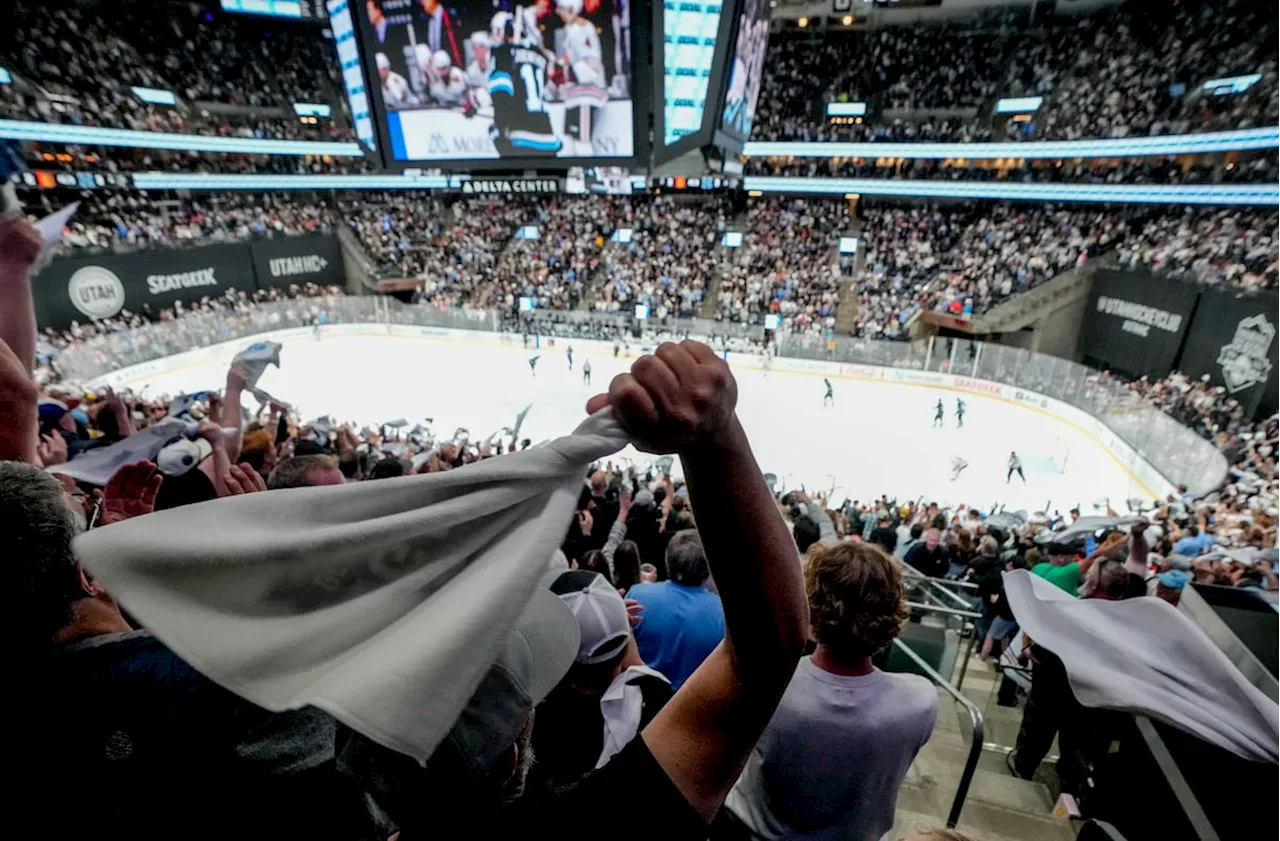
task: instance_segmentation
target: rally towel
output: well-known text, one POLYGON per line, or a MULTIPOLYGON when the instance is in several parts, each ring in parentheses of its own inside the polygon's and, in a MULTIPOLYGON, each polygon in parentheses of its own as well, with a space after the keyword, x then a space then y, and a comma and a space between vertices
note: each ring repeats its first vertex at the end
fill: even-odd
POLYGON ((1087 707, 1123 710, 1155 718, 1247 759, 1277 763, 1280 738, 1277 704, 1246 680, 1211 640, 1188 618, 1162 599, 1148 597, 1117 601, 1076 598, 1024 569, 1002 574, 1005 590, 1018 624, 1029 637, 1061 659, 1078 702, 1087 707))
POLYGON ((128 611, 168 646, 215 682, 273 712, 314 704, 384 747, 424 760, 434 750, 479 684, 563 538, 590 462, 623 448, 627 439, 608 408, 585 420, 574 433, 541 446, 444 472, 336 486, 268 491, 159 512, 81 535, 73 548, 86 567, 128 611))
POLYGON ((246 370, 246 390, 255 397, 261 405, 265 406, 274 399, 269 393, 256 387, 268 364, 280 368, 280 355, 283 345, 277 342, 264 341, 252 344, 237 354, 232 361, 232 365, 242 365, 246 370))
POLYGON ((48 472, 67 475, 78 481, 104 487, 110 478, 121 466, 144 460, 153 460, 164 446, 184 435, 188 429, 188 422, 181 418, 166 418, 108 446, 91 449, 65 463, 46 468, 48 472))

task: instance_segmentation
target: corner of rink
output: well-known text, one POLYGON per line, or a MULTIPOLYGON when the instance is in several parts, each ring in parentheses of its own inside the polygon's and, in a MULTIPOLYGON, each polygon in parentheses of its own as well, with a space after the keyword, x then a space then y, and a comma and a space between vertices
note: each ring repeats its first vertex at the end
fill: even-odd
MULTIPOLYGON (((1148 466, 1111 450, 1080 418, 1061 417, 1044 397, 1034 405, 1012 399, 999 384, 924 372, 776 357, 767 368, 755 354, 727 354, 739 387, 738 411, 762 470, 778 475, 780 487, 826 492, 834 506, 845 500, 922 500, 989 510, 1004 505, 1011 509, 1063 511, 1079 505, 1084 512, 1109 499, 1116 508, 1129 498, 1154 499, 1169 489, 1148 466), (1007 471, 1011 452, 1018 454, 1026 480, 1007 471), (956 477, 952 467, 957 458, 967 464, 956 477), (938 401, 943 403, 943 421, 934 423, 938 401), (957 416, 957 399, 965 402, 964 418, 957 416)), ((570 432, 585 415, 585 402, 649 347, 588 340, 530 338, 527 347, 519 335, 381 325, 328 325, 318 334, 309 329, 284 331, 227 342, 121 370, 102 381, 159 394, 220 388, 229 360, 248 343, 265 337, 284 343, 280 367, 264 373, 261 387, 294 405, 304 420, 328 414, 337 421, 370 426, 400 417, 447 437, 463 427, 476 439, 511 425, 522 408, 531 405, 520 435, 538 442, 570 432)), ((655 457, 629 447, 614 457, 645 468, 655 457)))

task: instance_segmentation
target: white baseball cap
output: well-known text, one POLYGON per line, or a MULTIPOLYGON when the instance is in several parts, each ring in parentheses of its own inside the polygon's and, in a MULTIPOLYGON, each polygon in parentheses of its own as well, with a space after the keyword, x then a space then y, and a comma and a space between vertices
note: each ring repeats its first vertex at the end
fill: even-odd
POLYGON ((580 632, 580 642, 575 662, 588 665, 602 663, 615 657, 625 646, 630 636, 630 624, 624 600, 607 580, 599 574, 588 570, 569 570, 558 575, 549 587, 567 606, 577 621, 580 632))

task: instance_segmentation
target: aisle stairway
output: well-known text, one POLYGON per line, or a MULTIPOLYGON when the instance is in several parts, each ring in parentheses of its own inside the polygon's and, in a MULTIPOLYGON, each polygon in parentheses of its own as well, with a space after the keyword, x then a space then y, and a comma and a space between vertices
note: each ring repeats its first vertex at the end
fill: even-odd
MULTIPOLYGON (((858 308, 858 294, 854 284, 851 280, 846 280, 841 286, 835 325, 835 331, 837 335, 848 335, 856 320, 858 308)), ((854 262, 854 277, 862 269, 865 258, 865 251, 863 247, 863 224, 861 219, 854 216, 849 227, 849 235, 858 238, 860 246, 854 262)))
MULTIPOLYGON (((713 274, 697 313, 697 317, 705 319, 715 319, 717 313, 719 296, 722 277, 721 271, 737 258, 737 250, 724 248, 717 245, 718 254, 722 255, 718 265, 718 270, 713 274)), ((735 215, 728 223, 728 229, 744 232, 743 248, 749 247, 749 233, 747 233, 747 214, 743 212, 735 215)))
MULTIPOLYGON (((962 810, 958 828, 984 841, 1069 841, 1076 836, 1074 825, 1052 814, 1055 798, 1046 782, 1053 779, 1028 781, 1013 777, 1006 765, 1004 746, 1014 745, 1023 710, 996 706, 994 700, 999 678, 989 665, 972 658, 961 691, 984 712, 985 748, 982 752, 962 810)), ((939 714, 932 736, 911 765, 898 797, 896 822, 890 838, 901 838, 925 829, 944 825, 963 773, 971 744, 969 715, 939 687, 939 714)))

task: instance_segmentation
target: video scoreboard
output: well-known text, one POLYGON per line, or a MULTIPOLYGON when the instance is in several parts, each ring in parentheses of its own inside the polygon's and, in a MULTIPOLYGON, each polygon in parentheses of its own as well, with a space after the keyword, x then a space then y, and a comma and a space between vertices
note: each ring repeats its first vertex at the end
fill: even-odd
POLYGON ((315 19, 322 20, 327 18, 325 3, 321 0, 220 0, 221 9, 228 12, 298 19, 315 19))

